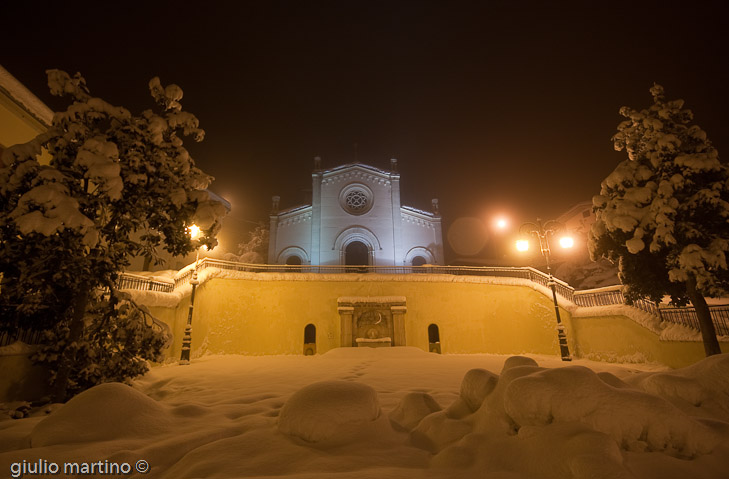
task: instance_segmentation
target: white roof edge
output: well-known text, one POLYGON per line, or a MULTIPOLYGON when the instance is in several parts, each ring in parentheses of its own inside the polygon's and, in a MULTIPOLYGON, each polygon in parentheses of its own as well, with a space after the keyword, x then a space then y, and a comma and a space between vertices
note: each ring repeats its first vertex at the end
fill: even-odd
POLYGON ((414 207, 402 205, 401 208, 401 213, 404 212, 411 214, 416 214, 427 217, 429 219, 434 219, 437 217, 433 213, 422 210, 419 209, 414 207))
POLYGON ((313 205, 299 205, 283 210, 279 211, 278 213, 271 216, 276 216, 280 217, 284 216, 288 216, 299 213, 305 213, 307 209, 311 209, 313 205))
POLYGON ((9 97, 41 123, 47 127, 51 126, 54 112, 47 106, 36 96, 4 68, 0 64, 0 88, 7 93, 9 97))
POLYGON ((329 169, 322 170, 320 173, 324 176, 329 176, 337 173, 344 169, 355 167, 359 167, 384 176, 388 177, 392 175, 400 176, 398 173, 384 170, 380 168, 369 165, 362 163, 356 162, 337 166, 329 169))

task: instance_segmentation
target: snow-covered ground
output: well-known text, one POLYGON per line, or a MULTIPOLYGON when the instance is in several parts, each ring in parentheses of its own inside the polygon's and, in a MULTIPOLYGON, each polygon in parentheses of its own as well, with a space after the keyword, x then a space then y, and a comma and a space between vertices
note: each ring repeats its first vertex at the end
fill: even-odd
POLYGON ((3 477, 59 477, 240 478, 280 477, 293 478, 634 478, 729 478, 729 355, 716 356, 683 370, 670 371, 657 367, 612 365, 581 360, 566 364, 553 357, 535 356, 530 358, 487 355, 438 355, 405 346, 401 348, 340 348, 319 356, 276 356, 270 357, 206 356, 187 366, 169 365, 155 368, 131 387, 115 383, 97 386, 61 406, 50 407, 26 419, 0 421, 0 470, 3 477), (85 467, 95 473, 62 475, 63 468, 85 467), (130 474, 105 474, 117 466, 130 474), (39 467, 49 473, 32 474, 39 467))

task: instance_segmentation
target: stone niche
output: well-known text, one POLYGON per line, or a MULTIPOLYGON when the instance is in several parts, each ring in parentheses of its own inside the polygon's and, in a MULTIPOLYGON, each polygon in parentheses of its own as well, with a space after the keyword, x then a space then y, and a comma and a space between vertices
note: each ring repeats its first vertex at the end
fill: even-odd
POLYGON ((340 346, 345 347, 371 347, 406 346, 404 319, 406 311, 406 298, 402 296, 374 296, 372 297, 338 297, 338 310, 340 317, 341 331, 340 346))

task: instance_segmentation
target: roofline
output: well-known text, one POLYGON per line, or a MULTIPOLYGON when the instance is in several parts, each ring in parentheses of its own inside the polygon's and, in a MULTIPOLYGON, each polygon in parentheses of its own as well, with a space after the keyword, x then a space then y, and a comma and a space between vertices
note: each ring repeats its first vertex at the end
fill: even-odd
POLYGON ((52 124, 52 120, 54 115, 53 111, 26 87, 4 68, 0 64, 0 90, 19 107, 26 112, 43 126, 49 128, 52 124))
POLYGON ((431 212, 429 212, 413 207, 409 206, 401 205, 400 210, 401 208, 401 213, 404 211, 408 213, 425 217, 432 220, 435 219, 440 219, 440 215, 437 215, 431 212))
POLYGON ((342 170, 353 167, 358 167, 389 177, 394 175, 399 176, 399 173, 382 169, 380 168, 369 165, 362 163, 356 162, 338 166, 330 169, 321 170, 319 173, 326 176, 327 175, 333 174, 342 170))
POLYGON ((226 208, 227 212, 231 212, 232 206, 230 202, 224 198, 208 189, 204 190, 208 193, 211 199, 216 201, 220 203, 226 208))
POLYGON ((280 211, 276 213, 271 215, 271 216, 280 217, 286 215, 290 215, 294 213, 303 212, 308 208, 312 208, 312 205, 298 205, 284 210, 280 210, 280 211))

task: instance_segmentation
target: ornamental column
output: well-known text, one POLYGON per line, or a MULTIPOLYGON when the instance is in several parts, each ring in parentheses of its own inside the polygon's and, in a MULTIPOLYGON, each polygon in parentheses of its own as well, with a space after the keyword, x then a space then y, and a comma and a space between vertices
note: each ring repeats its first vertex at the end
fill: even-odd
POLYGON ((401 306, 391 306, 390 310, 392 314, 394 334, 393 341, 393 346, 406 346, 406 334, 405 329, 404 316, 407 311, 407 307, 403 305, 401 306))
POLYGON ((352 330, 353 324, 354 307, 350 306, 341 306, 337 308, 340 318, 340 347, 353 347, 353 334, 352 330))

